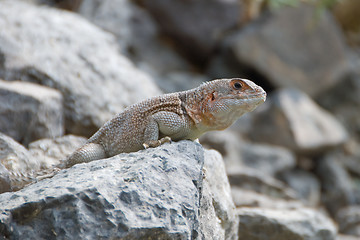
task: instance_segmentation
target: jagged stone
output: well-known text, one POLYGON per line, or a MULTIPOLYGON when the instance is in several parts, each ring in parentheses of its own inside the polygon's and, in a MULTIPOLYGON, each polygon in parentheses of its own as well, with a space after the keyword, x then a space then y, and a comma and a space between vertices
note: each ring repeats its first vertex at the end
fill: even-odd
POLYGON ((210 169, 221 160, 220 156, 213 152, 204 153, 202 146, 190 141, 182 141, 178 143, 165 144, 160 147, 127 154, 121 154, 108 159, 99 160, 84 164, 78 164, 69 169, 60 172, 52 178, 43 180, 28 186, 14 193, 5 193, 0 195, 1 208, 0 221, 0 237, 14 239, 68 238, 75 239, 121 238, 128 239, 200 239, 204 236, 210 236, 215 231, 219 239, 236 239, 236 219, 234 215, 234 206, 229 196, 229 185, 224 177, 223 167, 218 169, 211 169, 207 176, 203 177, 203 165, 205 161, 210 169), (209 222, 213 227, 210 231, 206 226, 209 222))

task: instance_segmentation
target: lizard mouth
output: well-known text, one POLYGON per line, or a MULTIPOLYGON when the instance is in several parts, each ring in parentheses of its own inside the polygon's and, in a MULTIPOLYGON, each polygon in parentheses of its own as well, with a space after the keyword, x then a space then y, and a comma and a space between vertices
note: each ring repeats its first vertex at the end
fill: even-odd
POLYGON ((265 102, 266 98, 266 96, 267 96, 265 92, 262 93, 260 93, 244 96, 240 96, 240 99, 254 99, 263 98, 265 102))

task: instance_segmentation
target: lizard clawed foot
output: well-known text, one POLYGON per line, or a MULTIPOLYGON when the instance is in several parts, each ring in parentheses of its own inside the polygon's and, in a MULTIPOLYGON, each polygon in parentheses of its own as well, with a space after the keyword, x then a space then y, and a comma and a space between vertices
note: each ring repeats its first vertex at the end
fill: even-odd
POLYGON ((172 141, 170 137, 166 136, 167 137, 164 137, 158 140, 155 140, 149 141, 145 143, 143 143, 144 149, 157 147, 165 143, 171 143, 172 141))

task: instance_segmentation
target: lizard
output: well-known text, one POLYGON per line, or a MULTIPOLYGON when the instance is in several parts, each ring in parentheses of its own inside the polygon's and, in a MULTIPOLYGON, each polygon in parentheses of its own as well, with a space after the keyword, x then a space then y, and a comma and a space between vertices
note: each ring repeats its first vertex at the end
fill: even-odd
POLYGON ((230 79, 218 79, 206 82, 196 88, 184 91, 171 93, 151 98, 130 106, 103 125, 94 135, 89 138, 87 142, 68 157, 64 162, 60 168, 67 168, 79 163, 92 161, 111 157, 121 153, 126 153, 133 152, 151 147, 156 147, 167 142, 183 140, 196 140, 203 134, 209 131, 225 129, 231 125, 242 115, 253 110, 266 100, 266 93, 262 88, 251 81, 246 79, 236 78, 230 79))
POLYGON ((83 146, 79 148, 59 164, 50 169, 44 169, 39 172, 23 173, 10 171, 9 175, 12 183, 12 190, 18 190, 26 185, 52 176, 62 169, 67 168, 79 163, 88 162, 111 157, 118 154, 133 152, 151 147, 156 147, 167 142, 183 140, 195 140, 207 131, 222 130, 230 126, 242 115, 253 110, 266 100, 266 92, 259 86, 247 79, 234 78, 232 79, 219 79, 203 83, 199 87, 185 91, 171 93, 151 98, 130 106, 103 125, 83 146))

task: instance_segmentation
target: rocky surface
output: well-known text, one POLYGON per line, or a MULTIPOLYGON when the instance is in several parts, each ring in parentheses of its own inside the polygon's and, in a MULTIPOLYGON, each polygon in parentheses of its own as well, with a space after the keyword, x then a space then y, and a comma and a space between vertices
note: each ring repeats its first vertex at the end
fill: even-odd
POLYGON ((339 231, 342 233, 360 237, 360 210, 359 206, 349 206, 351 207, 346 207, 338 211, 336 215, 336 219, 339 224, 339 231))
POLYGON ((0 106, 0 126, 0 201, 0 239, 23 239, 23 234, 32 239, 74 238, 93 239, 115 237, 162 239, 325 239, 351 240, 359 238, 360 172, 360 86, 360 47, 349 34, 350 26, 356 26, 358 21, 348 22, 356 12, 358 0, 344 0, 330 8, 299 3, 294 6, 271 8, 269 1, 227 0, 169 1, 93 0, 81 1, 55 0, 0 0, 0 73, 1 83, 0 106), (210 133, 199 140, 202 145, 219 151, 205 151, 197 144, 182 142, 75 166, 47 179, 58 171, 53 169, 105 121, 132 103, 164 91, 187 90, 215 77, 245 77, 264 87, 268 94, 267 102, 252 114, 247 114, 226 131, 210 133), (40 124, 33 126, 29 115, 40 124))
POLYGON ((223 57, 212 64, 209 70, 214 76, 221 76, 236 73, 263 76, 258 78, 260 82, 265 77, 273 87, 295 87, 303 91, 312 96, 322 92, 341 80, 342 76, 350 71, 349 60, 347 56, 347 51, 343 36, 339 33, 340 29, 332 15, 325 11, 322 15, 317 18, 315 16, 317 10, 313 7, 305 4, 297 7, 284 7, 264 16, 257 21, 249 25, 242 31, 229 36, 223 45, 223 57), (251 73, 256 71, 256 75, 251 73))
POLYGON ((33 142, 29 145, 29 149, 25 148, 13 139, 5 135, 0 133, 0 171, 2 172, 0 181, 4 181, 0 185, 0 193, 12 190, 17 190, 32 182, 37 180, 37 175, 42 176, 40 175, 50 174, 53 172, 53 168, 58 165, 77 148, 81 146, 85 143, 85 138, 73 136, 69 135, 52 139, 44 139, 33 142))
POLYGON ((296 163, 295 155, 290 151, 285 148, 273 145, 253 143, 245 141, 245 140, 238 137, 239 136, 230 129, 222 132, 210 132, 201 138, 201 143, 207 147, 216 149, 221 152, 225 161, 225 165, 229 172, 234 171, 234 169, 240 169, 244 167, 248 167, 254 169, 271 176, 274 176, 278 173, 295 167, 296 163))
POLYGON ((233 0, 207 0, 191 1, 185 2, 181 0, 168 1, 164 0, 143 1, 139 0, 154 17, 164 33, 171 37, 177 46, 182 52, 201 64, 206 63, 206 59, 211 55, 220 40, 227 31, 235 27, 239 24, 240 8, 239 1, 233 0))
POLYGON ((347 126, 349 130, 359 135, 360 135, 360 119, 358 116, 358 110, 360 107, 360 62, 354 64, 354 68, 359 72, 355 74, 350 74, 342 79, 343 80, 316 98, 320 105, 333 113, 341 122, 347 126))
POLYGON ((216 239, 235 239, 236 231, 234 207, 230 197, 229 184, 222 180, 224 184, 218 183, 216 179, 224 178, 224 167, 210 171, 211 181, 206 180, 202 172, 204 161, 209 168, 221 162, 221 157, 213 152, 207 152, 204 156, 204 151, 200 145, 189 141, 183 141, 179 143, 168 144, 156 149, 150 149, 136 153, 123 154, 107 159, 92 162, 88 164, 80 164, 61 172, 51 179, 47 179, 27 187, 15 193, 5 193, 0 195, 1 209, 0 226, 2 238, 21 239, 26 235, 27 239, 52 238, 89 239, 103 238, 148 239, 203 239, 204 234, 203 230, 208 222, 208 217, 215 213, 217 218, 222 220, 210 222, 214 228, 216 239))
POLYGON ((292 169, 290 170, 281 172, 278 176, 279 180, 280 179, 288 185, 291 189, 295 190, 297 198, 302 199, 304 203, 314 207, 318 206, 320 202, 321 198, 321 186, 319 180, 313 173, 300 169, 292 169))
POLYGON ((318 174, 322 181, 323 195, 322 194, 324 204, 326 205, 330 213, 334 214, 343 207, 357 203, 356 202, 356 196, 354 190, 353 183, 349 174, 344 167, 341 161, 341 155, 334 153, 332 154, 328 154, 319 160, 319 163, 316 170, 318 174))
POLYGON ((32 142, 29 146, 29 151, 31 155, 35 158, 40 159, 44 162, 46 168, 50 168, 52 166, 57 165, 69 155, 76 149, 80 147, 85 143, 87 139, 83 137, 81 137, 70 135, 66 135, 64 136, 52 139, 44 139, 32 142))
POLYGON ((310 209, 282 210, 260 209, 243 208, 238 210, 239 220, 240 218, 239 227, 239 239, 256 240, 287 240, 291 239, 298 240, 335 240, 337 230, 333 222, 327 217, 320 212, 310 209))
POLYGON ((209 151, 205 151, 204 174, 204 178, 202 190, 203 195, 200 204, 200 229, 202 229, 202 234, 201 239, 237 239, 238 218, 235 212, 235 206, 232 199, 230 185, 227 178, 222 156, 216 151, 213 150, 209 151))
POLYGON ((0 80, 0 132, 5 134, 26 145, 35 140, 43 138, 51 138, 61 136, 64 134, 63 98, 60 92, 50 88, 31 83, 24 83, 17 81, 11 82, 0 80))
POLYGON ((79 16, 72 13, 45 7, 37 7, 18 1, 10 1, 2 0, 0 4, 0 28, 9 30, 0 32, 0 76, 6 80, 19 80, 35 82, 57 89, 63 94, 64 100, 65 127, 68 132, 88 136, 95 132, 102 124, 127 106, 148 97, 160 94, 159 90, 147 75, 135 68, 131 62, 119 53, 117 43, 114 36, 94 26, 79 16))
POLYGON ((28 174, 29 173, 40 171, 41 167, 41 162, 34 158, 32 156, 25 147, 21 145, 12 138, 0 133, 0 168, 2 173, 1 176, 2 185, 0 187, 3 191, 16 190, 22 187, 28 183, 28 179, 24 179, 24 181, 18 182, 17 178, 28 174))
POLYGON ((160 27, 156 23, 151 14, 130 0, 105 0, 101 1, 93 0, 88 0, 83 3, 78 11, 80 14, 96 25, 112 33, 116 36, 119 45, 122 52, 132 60, 138 67, 152 76, 161 89, 170 92, 184 90, 198 86, 202 82, 208 79, 204 76, 195 72, 192 66, 176 52, 171 47, 167 40, 162 36, 160 27))
POLYGON ((284 89, 273 93, 270 100, 262 106, 262 111, 255 117, 253 122, 254 126, 249 131, 249 135, 253 140, 262 141, 286 147, 298 153, 318 153, 335 146, 342 144, 349 138, 346 130, 341 123, 328 112, 320 107, 304 93, 295 89, 284 89))

